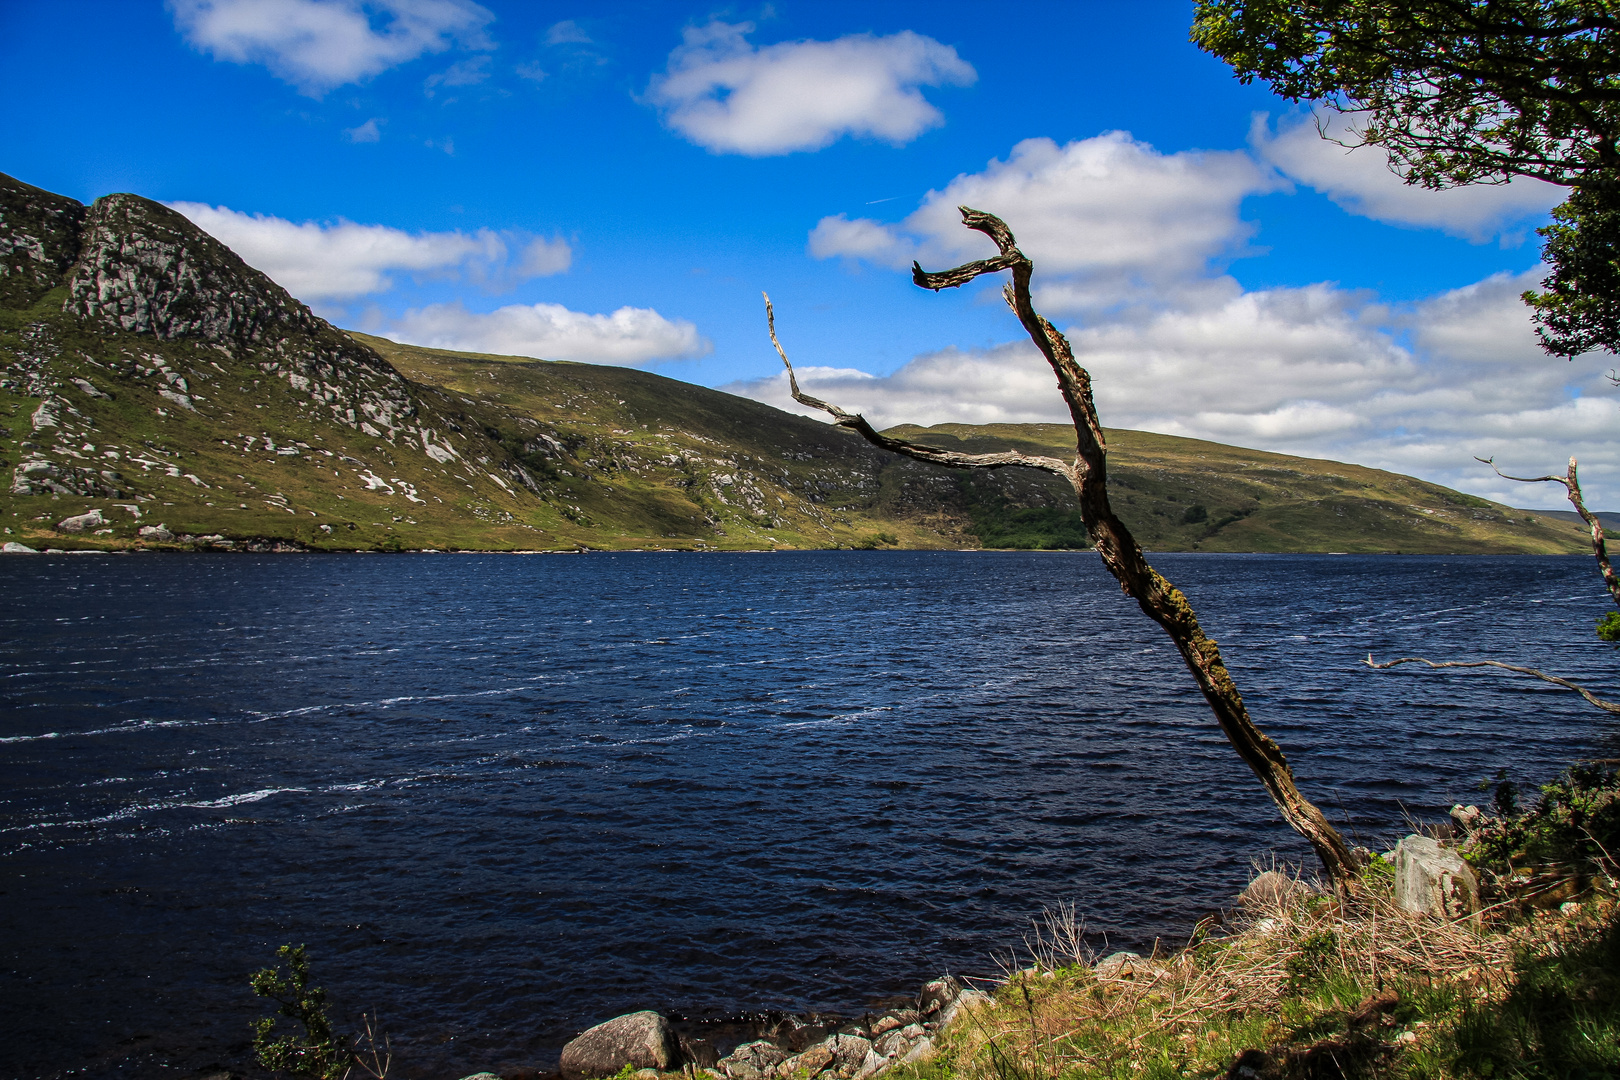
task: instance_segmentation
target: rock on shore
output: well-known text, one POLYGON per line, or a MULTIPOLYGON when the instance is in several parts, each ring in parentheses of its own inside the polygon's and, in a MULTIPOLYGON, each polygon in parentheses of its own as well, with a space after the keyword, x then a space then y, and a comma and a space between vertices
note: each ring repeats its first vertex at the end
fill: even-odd
POLYGON ((657 1012, 642 1011, 621 1016, 591 1028, 567 1044, 561 1054, 559 1069, 565 1080, 587 1080, 614 1075, 627 1065, 637 1069, 647 1068, 662 1071, 676 1070, 683 1063, 679 1043, 667 1019, 657 1012))
POLYGON ((898 1063, 921 1061, 932 1055, 934 1037, 960 1015, 989 1001, 988 995, 966 988, 958 978, 947 977, 924 984, 912 1007, 890 1010, 874 1017, 849 1022, 805 1045, 785 1037, 756 1039, 739 1045, 721 1059, 705 1040, 677 1038, 666 1017, 648 1010, 621 1016, 589 1029, 565 1046, 558 1066, 564 1080, 594 1080, 615 1075, 626 1067, 667 1072, 689 1065, 709 1069, 725 1080, 812 1080, 871 1080, 898 1063))

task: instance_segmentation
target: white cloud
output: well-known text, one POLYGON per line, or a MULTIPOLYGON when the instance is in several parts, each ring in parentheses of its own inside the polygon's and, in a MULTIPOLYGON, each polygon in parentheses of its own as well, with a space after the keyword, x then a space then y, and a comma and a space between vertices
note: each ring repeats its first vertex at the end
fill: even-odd
POLYGON ((1252 229, 1237 213, 1246 196, 1276 188, 1279 179, 1242 151, 1163 154, 1119 131, 1061 145, 1042 137, 1019 142, 1005 161, 994 160, 980 173, 958 175, 943 191, 930 191, 919 208, 897 226, 839 215, 822 219, 810 234, 809 251, 817 257, 846 256, 897 268, 916 258, 931 270, 995 254, 990 240, 963 227, 956 207, 965 205, 994 213, 1006 220, 1041 273, 1038 301, 1053 312, 1089 310, 1139 298, 1166 304, 1185 290, 1206 291, 1211 260, 1238 253, 1252 229))
POLYGON ((228 62, 262 64, 306 95, 318 96, 336 86, 360 81, 425 54, 442 52, 457 44, 475 48, 490 47, 483 29, 495 16, 471 0, 288 0, 168 0, 178 29, 193 47, 228 62))
POLYGON ((490 75, 491 56, 485 54, 467 58, 453 64, 444 71, 428 76, 424 81, 424 89, 429 97, 433 97, 437 86, 455 87, 476 85, 487 80, 490 75))
POLYGON ((607 315, 576 312, 556 304, 510 305, 488 313, 472 313, 458 302, 412 309, 380 331, 382 335, 401 342, 442 349, 631 366, 661 359, 693 358, 707 354, 713 348, 690 321, 666 319, 653 309, 622 307, 607 315))
MULTIPOLYGON (((964 351, 953 348, 918 356, 890 376, 876 377, 855 369, 816 367, 796 368, 802 390, 861 414, 879 428, 901 423, 968 423, 973 424, 1047 422, 1063 419, 1067 414, 1057 396, 1055 377, 1032 345, 1013 343, 989 350, 964 351)), ((826 414, 802 407, 791 398, 785 371, 769 377, 730 384, 721 389, 768 403, 778 408, 826 420, 826 414)))
POLYGON ((1320 118, 1300 117, 1285 119, 1274 133, 1264 116, 1258 116, 1251 132, 1251 142, 1257 154, 1286 175, 1323 193, 1348 212, 1392 224, 1437 228, 1479 243, 1500 235, 1512 243, 1523 237, 1525 219, 1538 217, 1565 199, 1568 190, 1531 178, 1519 178, 1502 185, 1473 185, 1436 191, 1409 185, 1389 169, 1387 154, 1375 145, 1350 149, 1340 143, 1356 141, 1345 117, 1324 113, 1320 118), (1330 139, 1319 135, 1318 121, 1330 139))
POLYGON ((866 136, 901 145, 943 122, 942 114, 919 93, 919 86, 970 85, 977 74, 950 46, 909 31, 881 37, 861 33, 829 41, 799 41, 757 48, 746 42, 753 25, 716 22, 686 30, 683 44, 671 53, 667 71, 650 82, 647 99, 663 111, 666 123, 694 143, 717 152, 764 156, 823 148, 845 135, 866 136))
MULTIPOLYGON (((1217 305, 1140 314, 1069 331, 1079 361, 1091 371, 1099 412, 1105 424, 1391 469, 1518 506, 1565 508, 1560 489, 1503 482, 1473 458, 1494 456, 1504 470, 1527 476, 1559 471, 1570 454, 1579 456, 1591 505, 1620 509, 1620 458, 1612 439, 1620 402, 1597 364, 1559 361, 1539 351, 1520 294, 1539 274, 1505 274, 1398 309, 1379 304, 1373 296, 1322 286, 1233 294, 1217 305)), ((1032 347, 1021 341, 986 350, 934 352, 918 356, 887 377, 807 369, 799 380, 806 391, 867 415, 879 427, 900 423, 1067 422, 1052 374, 1032 347)), ((788 408, 784 378, 774 376, 726 388, 788 408)))
MULTIPOLYGON (((809 235, 810 255, 856 259, 899 270, 915 259, 934 270, 994 254, 990 240, 961 227, 958 204, 1003 216, 1036 266, 1035 300, 1049 315, 1085 315, 1085 325, 1068 330, 1078 359, 1091 370, 1098 407, 1106 424, 1392 469, 1517 505, 1559 507, 1560 492, 1502 482, 1472 459, 1493 456, 1509 471, 1537 476, 1558 469, 1572 452, 1581 458, 1594 503, 1620 508, 1620 453, 1611 442, 1620 402, 1598 362, 1559 362, 1540 351, 1521 295, 1544 271, 1500 275, 1402 307, 1326 284, 1245 293, 1220 267, 1223 259, 1241 255, 1251 227, 1238 216, 1246 196, 1288 186, 1284 174, 1322 188, 1354 211, 1395 223, 1438 227, 1476 239, 1510 235, 1564 194, 1542 183, 1432 193, 1405 187, 1369 150, 1350 155, 1298 124, 1273 134, 1261 119, 1253 133, 1253 151, 1162 154, 1118 131, 1060 146, 1048 139, 1027 139, 977 173, 959 175, 898 224, 839 215, 823 218, 809 235)), ((884 377, 829 372, 800 379, 809 392, 864 413, 879 427, 900 423, 1067 422, 1054 378, 1032 346, 1020 340, 989 349, 926 352, 884 377)), ((732 386, 739 393, 786 406, 785 379, 776 375, 732 386)))
POLYGON ((349 298, 386 291, 392 287, 391 273, 461 275, 488 287, 501 287, 529 278, 560 273, 570 266, 572 252, 566 241, 504 235, 485 229, 470 234, 458 231, 410 233, 381 225, 364 225, 340 220, 335 224, 297 223, 277 217, 246 213, 199 203, 175 202, 171 206, 299 298, 307 301, 349 298), (524 244, 514 262, 510 244, 517 242, 524 244))
POLYGON ((352 143, 374 143, 380 141, 381 137, 378 118, 371 118, 362 124, 350 129, 345 129, 345 134, 352 143))
POLYGON ((593 40, 585 30, 574 20, 563 20, 552 25, 548 28, 543 42, 549 46, 565 44, 593 44, 593 40))

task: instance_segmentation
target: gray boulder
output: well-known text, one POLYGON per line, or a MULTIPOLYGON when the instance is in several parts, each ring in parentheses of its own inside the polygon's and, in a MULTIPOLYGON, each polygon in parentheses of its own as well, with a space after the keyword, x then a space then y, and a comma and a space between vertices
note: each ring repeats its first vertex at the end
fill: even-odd
POLYGON ((933 1021, 939 1013, 959 996, 965 988, 963 983, 953 975, 925 983, 919 994, 917 1010, 922 1017, 933 1021))
POLYGON ((888 1064, 888 1059, 870 1049, 858 1070, 854 1073, 853 1080, 867 1080, 883 1070, 888 1064))
POLYGON ((620 1016, 588 1030, 564 1046, 559 1061, 559 1071, 566 1080, 586 1080, 614 1075, 627 1065, 637 1069, 649 1068, 670 1072, 680 1066, 680 1051, 676 1036, 666 1019, 654 1011, 642 1011, 620 1016))
POLYGON ((80 533, 90 529, 98 528, 108 524, 98 507, 84 514, 68 517, 57 523, 56 528, 60 531, 72 533, 80 533))
POLYGON ((166 528, 163 523, 153 526, 142 526, 137 531, 139 538, 156 542, 172 542, 175 538, 175 534, 166 528))
POLYGON ((1397 905, 1405 910, 1454 920, 1476 915, 1480 907, 1479 882, 1473 871, 1456 851, 1441 847, 1434 839, 1414 834, 1402 839, 1396 850, 1395 897, 1397 905))
POLYGON ((718 1070, 733 1080, 761 1080, 767 1070, 785 1060, 788 1056, 783 1050, 768 1040, 760 1040, 740 1045, 718 1063, 718 1070))
POLYGON ((873 1051, 884 1059, 895 1057, 910 1048, 911 1040, 899 1029, 891 1029, 880 1035, 873 1043, 873 1051))
POLYGON ((854 1035, 836 1034, 825 1043, 833 1050, 835 1067, 841 1076, 851 1076, 861 1068, 872 1049, 872 1043, 864 1037, 854 1035))
POLYGON ((1095 974, 1101 978, 1128 978, 1134 975, 1136 971, 1143 963, 1143 959, 1137 952, 1121 951, 1110 955, 1099 961, 1094 968, 1095 974))
POLYGON ((900 1059, 900 1064, 913 1064, 929 1061, 935 1054, 935 1048, 931 1037, 923 1037, 900 1059))
POLYGON ((951 1004, 941 1011, 939 1023, 941 1029, 949 1027, 958 1016, 989 1006, 993 1003, 992 996, 979 990, 966 989, 951 1004))
POLYGON ((17 542, 7 542, 0 548, 0 552, 9 553, 37 553, 37 550, 17 542))
POLYGON ((1248 911, 1273 911, 1284 908, 1319 894, 1317 890, 1291 876, 1274 870, 1264 872, 1255 877, 1239 896, 1239 904, 1248 911))

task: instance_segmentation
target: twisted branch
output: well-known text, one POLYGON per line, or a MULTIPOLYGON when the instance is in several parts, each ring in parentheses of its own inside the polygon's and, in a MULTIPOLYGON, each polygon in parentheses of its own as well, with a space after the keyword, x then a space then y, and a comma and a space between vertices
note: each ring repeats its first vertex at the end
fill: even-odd
MULTIPOLYGON (((1616 605, 1620 608, 1620 583, 1607 555, 1604 531, 1600 521, 1585 506, 1579 484, 1576 457, 1569 458, 1567 474, 1525 478, 1503 473, 1494 463, 1494 458, 1475 458, 1480 462, 1490 466, 1498 476, 1512 481, 1527 483, 1553 482, 1563 485, 1573 506, 1590 528, 1593 548, 1603 579, 1616 605)), ((1529 676, 1576 692, 1592 705, 1606 712, 1620 714, 1620 704, 1600 699, 1584 688, 1568 680, 1531 668, 1493 660, 1436 662, 1418 657, 1409 657, 1381 663, 1374 661, 1370 652, 1365 664, 1373 669, 1386 669, 1409 663, 1420 663, 1434 669, 1491 667, 1529 676)))
POLYGON ((1017 464, 1045 469, 1067 478, 1079 497, 1082 518, 1094 547, 1125 593, 1171 638, 1233 748, 1260 780, 1290 826, 1311 844, 1337 890, 1351 889, 1360 861, 1325 817, 1298 789, 1282 750, 1254 724, 1214 642, 1204 634, 1186 597, 1148 564, 1134 536, 1112 511, 1106 488, 1106 441, 1093 399, 1090 374, 1075 359, 1069 341, 1033 308, 1030 291, 1033 264, 1019 249, 1010 229, 997 216, 960 206, 964 226, 987 235, 997 246, 999 255, 932 274, 913 264, 914 283, 935 291, 963 286, 983 275, 1010 269, 1012 279, 1003 289, 1004 298, 1052 368, 1074 423, 1078 449, 1072 465, 1049 458, 1033 458, 1012 452, 983 455, 958 454, 882 436, 861 417, 802 393, 776 334, 768 297, 767 312, 772 341, 788 369, 793 397, 803 405, 828 412, 838 424, 854 429, 874 445, 920 460, 957 468, 995 468, 1017 464))
POLYGON ((1475 458, 1483 463, 1489 465, 1498 476, 1512 481, 1528 483, 1555 482, 1565 487, 1569 500, 1579 515, 1588 525, 1593 548, 1604 582, 1617 606, 1620 607, 1620 581, 1607 556, 1605 532, 1599 519, 1585 507, 1578 479, 1576 457, 1570 457, 1566 476, 1549 475, 1531 478, 1516 477, 1503 473, 1494 463, 1494 459, 1475 458))
POLYGON ((849 413, 836 405, 803 393, 797 383, 795 371, 776 334, 774 323, 774 310, 768 294, 762 292, 765 302, 770 338, 787 370, 792 397, 802 405, 829 413, 838 425, 852 429, 874 445, 897 454, 944 467, 964 469, 977 468, 995 469, 1010 466, 1023 466, 1041 469, 1071 479, 1072 465, 1057 458, 1027 455, 1015 450, 991 454, 966 454, 949 451, 887 436, 873 428, 861 415, 849 413))
POLYGON ((1386 669, 1409 663, 1419 663, 1435 669, 1492 667, 1530 676, 1576 692, 1593 705, 1607 712, 1620 714, 1620 704, 1600 699, 1584 688, 1568 680, 1548 674, 1537 669, 1492 660, 1435 662, 1419 657, 1407 657, 1385 662, 1375 662, 1371 653, 1363 663, 1374 669, 1386 669))

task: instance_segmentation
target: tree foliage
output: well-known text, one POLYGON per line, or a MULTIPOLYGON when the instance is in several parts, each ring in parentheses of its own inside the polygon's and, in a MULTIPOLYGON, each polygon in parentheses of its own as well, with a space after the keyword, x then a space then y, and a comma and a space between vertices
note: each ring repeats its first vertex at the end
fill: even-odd
POLYGON ((1575 189, 1543 233, 1550 272, 1542 293, 1527 293, 1545 350, 1568 357, 1597 347, 1620 353, 1620 36, 1620 4, 1612 0, 1198 0, 1192 34, 1195 44, 1230 64, 1242 82, 1263 81, 1284 98, 1323 106, 1351 116, 1354 144, 1376 146, 1387 152, 1392 169, 1411 184, 1434 189, 1531 177, 1575 189))

